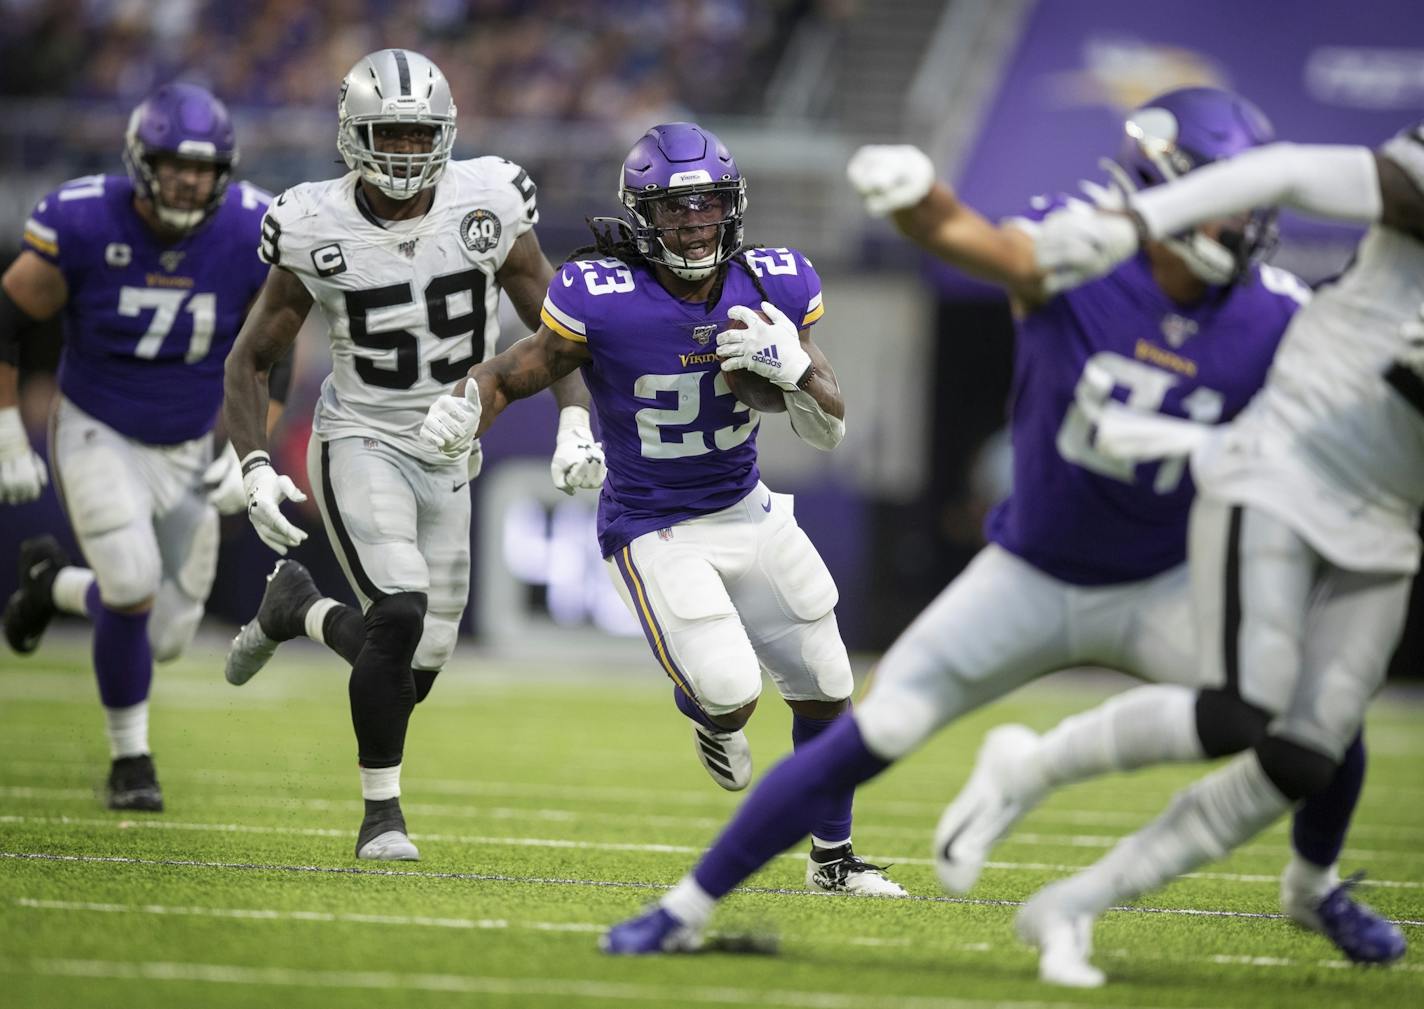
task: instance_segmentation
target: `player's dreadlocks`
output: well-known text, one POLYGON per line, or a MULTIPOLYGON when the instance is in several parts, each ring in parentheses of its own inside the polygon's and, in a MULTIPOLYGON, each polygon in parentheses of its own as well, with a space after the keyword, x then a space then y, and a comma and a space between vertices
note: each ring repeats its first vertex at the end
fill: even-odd
MULTIPOLYGON (((649 262, 638 249, 626 222, 616 217, 585 218, 594 237, 594 243, 576 249, 565 259, 566 263, 595 254, 603 258, 616 258, 626 263, 649 262)), ((762 246, 744 246, 728 262, 738 264, 749 276, 762 301, 771 301, 756 271, 746 262, 745 252, 762 246)), ((705 303, 705 309, 709 314, 719 301, 724 285, 728 263, 724 263, 719 268, 716 280, 705 303)))

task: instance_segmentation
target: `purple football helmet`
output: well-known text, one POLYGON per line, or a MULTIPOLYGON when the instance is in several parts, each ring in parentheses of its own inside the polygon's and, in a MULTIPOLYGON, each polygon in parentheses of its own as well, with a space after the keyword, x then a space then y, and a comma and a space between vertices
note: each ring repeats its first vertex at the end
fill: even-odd
POLYGON ((209 218, 223 202, 238 152, 231 118, 224 104, 204 88, 188 83, 171 83, 161 87, 133 109, 127 128, 123 160, 137 194, 152 202, 158 217, 167 226, 179 232, 191 231, 209 218), (210 162, 218 169, 213 191, 203 206, 196 208, 170 207, 162 201, 153 159, 159 154, 190 160, 210 162))
POLYGON ((745 182, 727 148, 713 134, 694 124, 682 122, 654 126, 635 144, 623 162, 619 198, 626 211, 637 248, 647 260, 664 265, 684 279, 700 281, 740 251, 743 241, 743 218, 746 206, 745 182), (683 228, 699 228, 715 223, 719 230, 714 252, 694 260, 668 249, 661 236, 683 228), (708 210, 721 212, 715 221, 708 220, 708 210))
MULTIPOLYGON (((1163 93, 1132 112, 1126 121, 1124 143, 1117 160, 1127 179, 1119 172, 1119 182, 1131 191, 1165 183, 1205 165, 1273 141, 1276 137, 1270 121, 1256 105, 1233 92, 1211 87, 1189 87, 1163 93)), ((1228 284, 1242 278, 1253 263, 1266 256, 1276 243, 1276 209, 1262 208, 1252 211, 1244 220, 1230 223, 1215 240, 1197 232, 1167 241, 1200 279, 1213 284, 1228 284)))

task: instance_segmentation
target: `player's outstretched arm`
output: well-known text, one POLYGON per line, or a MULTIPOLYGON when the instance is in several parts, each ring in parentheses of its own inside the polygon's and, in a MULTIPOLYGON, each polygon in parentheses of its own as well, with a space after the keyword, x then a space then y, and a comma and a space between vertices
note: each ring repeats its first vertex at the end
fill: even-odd
POLYGON ((971 275, 1003 287, 1025 308, 1042 304, 1046 297, 1041 275, 1034 260, 1034 240, 1026 231, 1011 225, 997 226, 959 200, 949 184, 935 178, 933 164, 923 152, 910 145, 872 145, 860 148, 847 165, 847 175, 872 214, 889 216, 899 231, 922 248, 971 275))
POLYGON ((45 463, 29 443, 18 408, 19 366, 21 345, 28 331, 36 324, 55 315, 68 300, 67 284, 60 269, 31 252, 21 253, 0 279, 0 503, 21 503, 33 500, 40 495, 48 479, 45 463))
POLYGON ((305 501, 305 496, 287 476, 276 474, 266 450, 269 371, 291 348, 312 305, 312 297, 298 277, 284 268, 273 267, 226 360, 224 376, 224 413, 229 439, 242 463, 242 477, 247 496, 249 518, 263 542, 280 554, 304 541, 307 534, 283 517, 279 507, 284 500, 305 501))
POLYGON ((310 293, 296 275, 280 267, 273 267, 243 325, 225 362, 224 381, 224 418, 229 438, 240 457, 265 449, 269 400, 269 372, 288 356, 313 303, 310 293))
POLYGON ((455 458, 468 450, 474 438, 483 434, 510 402, 530 396, 548 387, 590 359, 586 344, 571 342, 542 325, 535 332, 499 354, 471 368, 466 378, 457 382, 451 394, 439 397, 432 405, 422 426, 422 436, 443 453, 455 458))
MULTIPOLYGON (((580 376, 572 372, 557 379, 550 387, 560 412, 555 451, 551 463, 551 477, 556 487, 570 495, 580 488, 593 489, 601 485, 605 474, 604 456, 600 444, 594 440, 591 429, 590 411, 591 400, 586 386, 580 376)), ((539 330, 541 306, 554 272, 531 228, 516 240, 497 277, 520 318, 532 330, 539 330)))

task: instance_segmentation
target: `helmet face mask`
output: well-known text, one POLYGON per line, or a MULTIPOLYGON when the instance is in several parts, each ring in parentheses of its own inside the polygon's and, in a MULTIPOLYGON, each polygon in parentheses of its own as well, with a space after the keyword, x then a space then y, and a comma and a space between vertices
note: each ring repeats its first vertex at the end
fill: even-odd
POLYGON ((133 110, 126 130, 123 160, 137 196, 149 202, 163 227, 184 234, 201 226, 222 204, 238 154, 231 118, 222 102, 202 87, 177 82, 160 88, 133 110), (165 187, 171 197, 191 185, 176 179, 192 161, 212 166, 212 189, 200 199, 183 199, 170 203, 165 201, 165 187))
MULTIPOLYGON (((1174 90, 1153 99, 1132 113, 1124 125, 1125 142, 1117 161, 1133 188, 1145 188, 1171 181, 1195 169, 1274 140, 1273 126, 1257 106, 1236 94, 1218 88, 1196 87, 1174 90)), ((1215 286, 1233 283, 1245 276, 1252 265, 1265 257, 1277 243, 1276 209, 1258 208, 1238 219, 1223 222, 1213 236, 1197 230, 1167 239, 1164 244, 1181 258, 1198 279, 1215 286)))
POLYGON ((375 52, 359 60, 342 82, 338 105, 338 149, 348 167, 389 198, 402 202, 437 184, 452 155, 456 134, 456 107, 443 74, 427 57, 409 50, 392 49, 375 52), (429 129, 428 143, 412 137, 411 126, 429 129), (391 133, 404 134, 405 144, 389 142, 391 133))
POLYGON ((710 133, 689 122, 656 126, 640 139, 624 161, 619 195, 638 251, 650 262, 661 264, 686 281, 702 281, 741 250, 743 243, 743 219, 746 206, 745 183, 725 146, 710 133), (687 253, 701 247, 706 253, 694 258, 687 253))

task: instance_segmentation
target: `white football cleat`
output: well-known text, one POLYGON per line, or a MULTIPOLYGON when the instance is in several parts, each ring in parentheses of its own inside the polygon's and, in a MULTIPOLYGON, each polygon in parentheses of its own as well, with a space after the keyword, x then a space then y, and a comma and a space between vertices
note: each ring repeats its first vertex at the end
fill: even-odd
POLYGON ((715 732, 697 723, 693 723, 695 747, 699 759, 714 781, 721 787, 729 791, 739 791, 746 788, 752 777, 752 760, 749 742, 741 729, 723 732, 715 732))
POLYGON ((405 860, 418 861, 420 857, 418 850, 405 833, 398 830, 390 830, 380 834, 363 844, 357 852, 357 858, 364 860, 405 860))
POLYGON ((977 880, 992 848, 1042 797, 1042 793, 1022 794, 1013 787, 1011 769, 1038 745, 1039 736, 1023 725, 1004 725, 989 731, 979 751, 975 766, 964 788, 945 810, 936 829, 933 842, 933 856, 938 877, 946 890, 957 895, 968 892, 977 880))
POLYGON ((1096 919, 1091 913, 1071 909, 1063 898, 1064 880, 1048 886, 1033 896, 1020 910, 1015 921, 1015 929, 1021 941, 1040 950, 1039 979, 1046 983, 1075 988, 1097 988, 1105 984, 1105 973, 1088 962, 1092 949, 1092 930, 1096 919))
POLYGON ((816 849, 808 856, 806 886, 827 892, 880 897, 908 897, 907 892, 885 874, 886 867, 870 864, 855 854, 848 843, 824 853, 835 856, 820 862, 814 857, 816 849))

